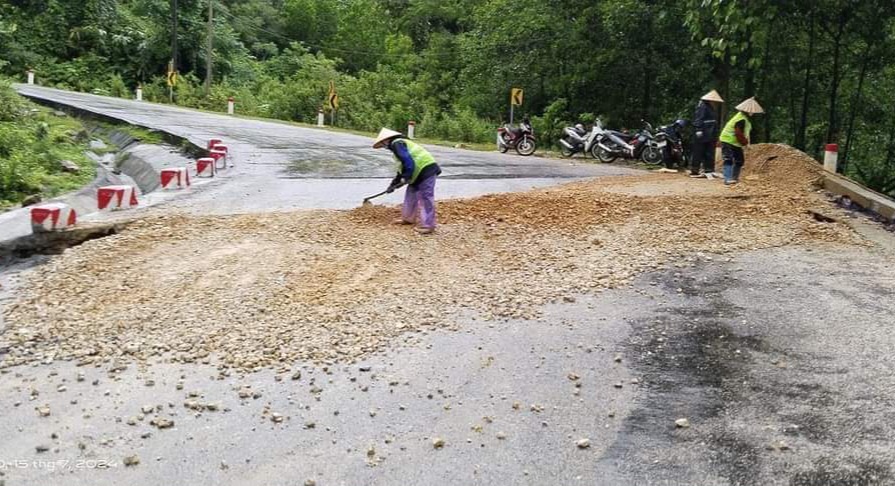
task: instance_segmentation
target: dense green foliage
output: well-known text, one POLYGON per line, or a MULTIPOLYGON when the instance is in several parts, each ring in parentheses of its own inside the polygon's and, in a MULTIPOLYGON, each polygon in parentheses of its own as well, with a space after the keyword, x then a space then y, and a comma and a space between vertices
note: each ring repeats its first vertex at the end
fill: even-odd
POLYGON ((7 82, 0 81, 0 208, 19 202, 26 196, 35 195, 50 197, 79 188, 94 177, 95 171, 91 162, 83 155, 87 144, 87 134, 78 122, 69 118, 59 118, 46 109, 40 109, 26 101, 12 90, 7 82), (63 160, 72 161, 80 167, 79 173, 65 173, 59 162, 63 160))
POLYGON ((756 139, 789 143, 817 156, 826 142, 838 142, 848 172, 880 190, 895 193, 895 83, 893 57, 894 2, 880 0, 216 0, 214 30, 214 83, 209 94, 204 91, 207 0, 7 0, 0 8, 0 70, 18 77, 32 66, 43 84, 129 97, 137 83, 143 83, 147 100, 166 102, 168 95, 163 75, 172 52, 172 5, 178 3, 176 66, 184 76, 175 93, 178 104, 223 111, 228 96, 236 96, 239 113, 312 123, 333 80, 342 100, 337 123, 345 127, 373 131, 384 125, 401 129, 410 118, 418 121, 418 133, 428 137, 477 142, 492 140, 494 126, 508 117, 508 90, 516 85, 527 90, 522 113, 530 114, 542 139, 553 140, 564 123, 597 116, 614 127, 637 126, 642 118, 659 124, 691 115, 699 95, 714 87, 733 105, 755 94, 769 114, 758 121, 756 139))

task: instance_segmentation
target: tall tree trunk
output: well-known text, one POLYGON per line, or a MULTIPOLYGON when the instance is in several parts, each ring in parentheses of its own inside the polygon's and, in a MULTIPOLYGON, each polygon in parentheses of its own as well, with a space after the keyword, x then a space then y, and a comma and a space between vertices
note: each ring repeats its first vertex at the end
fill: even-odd
POLYGON ((795 139, 795 147, 804 151, 806 146, 806 134, 808 122, 809 100, 810 94, 812 70, 814 53, 816 38, 815 13, 813 7, 810 14, 810 23, 808 45, 808 51, 803 88, 803 93, 801 115, 799 124, 795 139))
POLYGON ((653 77, 651 67, 649 63, 646 63, 644 71, 644 80, 641 116, 642 120, 650 120, 650 112, 652 101, 651 96, 653 77))
MULTIPOLYGON (((771 47, 774 29, 774 25, 778 17, 776 14, 771 20, 768 26, 768 30, 766 34, 765 44, 763 48, 759 87, 757 95, 763 97, 769 92, 766 90, 769 73, 772 67, 771 58, 771 47)), ((772 114, 770 110, 764 117, 763 132, 763 141, 771 141, 772 114)), ((770 99, 764 101, 770 102, 770 99)))
POLYGON ((727 107, 732 98, 730 91, 730 58, 729 51, 725 51, 725 54, 722 59, 712 58, 712 73, 716 88, 727 102, 722 104, 720 108, 720 113, 717 114, 721 122, 726 119, 727 107))
POLYGON ((854 135, 854 129, 856 116, 862 102, 862 97, 863 87, 867 71, 870 61, 869 48, 865 55, 861 67, 858 80, 858 85, 852 105, 850 113, 845 146, 841 163, 841 172, 845 173, 847 167, 849 162, 850 151, 854 135))
POLYGON ((751 29, 747 29, 746 35, 747 39, 747 45, 742 57, 746 70, 745 74, 743 100, 756 95, 756 84, 755 80, 756 76, 755 70, 750 64, 754 54, 753 44, 751 40, 751 29))
POLYGON ((842 40, 848 19, 846 12, 842 10, 838 17, 837 33, 834 38, 833 68, 831 79, 829 101, 828 132, 827 130, 826 143, 837 143, 839 138, 839 122, 837 110, 839 85, 841 81, 841 56, 842 40))

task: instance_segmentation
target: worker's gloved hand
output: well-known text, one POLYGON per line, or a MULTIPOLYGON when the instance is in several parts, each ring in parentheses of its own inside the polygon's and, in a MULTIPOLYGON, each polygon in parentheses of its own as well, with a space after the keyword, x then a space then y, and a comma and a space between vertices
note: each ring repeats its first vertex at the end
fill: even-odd
POLYGON ((703 132, 701 131, 697 131, 695 134, 697 138, 701 138, 703 136, 703 132))
POLYGON ((387 193, 391 193, 402 185, 402 179, 400 174, 399 174, 391 181, 389 186, 387 190, 387 193))

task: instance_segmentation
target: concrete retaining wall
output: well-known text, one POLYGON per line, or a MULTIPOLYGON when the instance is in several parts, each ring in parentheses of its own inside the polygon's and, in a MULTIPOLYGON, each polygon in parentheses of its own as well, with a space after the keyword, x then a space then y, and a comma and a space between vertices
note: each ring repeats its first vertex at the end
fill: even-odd
POLYGON ((895 222, 895 201, 888 197, 865 187, 851 180, 837 174, 825 173, 824 188, 830 193, 846 197, 863 208, 871 211, 886 219, 890 222, 895 222))

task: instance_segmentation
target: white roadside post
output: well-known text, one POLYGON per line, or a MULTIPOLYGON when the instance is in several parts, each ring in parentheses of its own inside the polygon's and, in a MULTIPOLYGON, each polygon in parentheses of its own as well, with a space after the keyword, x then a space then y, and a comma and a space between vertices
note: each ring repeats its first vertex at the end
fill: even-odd
POLYGON ((824 167, 826 171, 834 174, 837 173, 838 165, 838 144, 827 144, 825 148, 824 167))
POLYGON ((409 139, 414 139, 415 137, 415 121, 412 120, 408 122, 407 135, 409 139))
POLYGON ((317 126, 320 127, 324 127, 325 119, 324 111, 321 109, 322 110, 318 110, 317 122, 317 126))
POLYGON ((33 70, 32 69, 28 69, 26 73, 27 73, 27 85, 31 85, 35 84, 35 74, 33 70))
POLYGON ((228 106, 227 111, 228 115, 234 115, 235 109, 235 101, 233 97, 232 96, 228 98, 228 106))
POLYGON ((136 89, 136 101, 142 101, 143 99, 143 92, 142 87, 139 83, 136 89))

